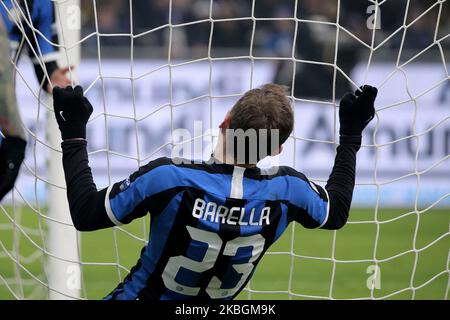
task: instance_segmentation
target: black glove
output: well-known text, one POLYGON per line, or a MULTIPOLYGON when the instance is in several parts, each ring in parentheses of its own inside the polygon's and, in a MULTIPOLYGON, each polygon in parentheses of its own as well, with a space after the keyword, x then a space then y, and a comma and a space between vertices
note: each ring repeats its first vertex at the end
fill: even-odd
POLYGON ((19 172, 20 167, 25 157, 26 141, 18 137, 14 137, 6 136, 2 141, 0 147, 0 201, 14 186, 17 177, 19 172))
POLYGON ((340 103, 339 115, 340 125, 340 135, 349 136, 361 136, 363 130, 373 118, 375 113, 374 102, 377 95, 377 88, 367 85, 365 85, 353 94, 349 93, 343 97, 340 103))
POLYGON ((65 140, 75 138, 86 138, 86 126, 89 118, 93 111, 93 107, 83 94, 83 90, 81 86, 77 86, 74 88, 68 86, 63 89, 56 86, 53 90, 53 96, 55 116, 61 132, 62 139, 65 140))

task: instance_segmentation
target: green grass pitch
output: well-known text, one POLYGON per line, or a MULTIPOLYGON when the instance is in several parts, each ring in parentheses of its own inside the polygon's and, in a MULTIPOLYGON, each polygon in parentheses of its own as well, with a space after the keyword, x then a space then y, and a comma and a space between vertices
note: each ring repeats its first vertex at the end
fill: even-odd
MULTIPOLYGON (((450 280, 449 261, 450 235, 449 231, 450 209, 434 209, 421 213, 406 214, 408 209, 379 209, 377 213, 378 226, 374 223, 359 223, 349 224, 340 231, 307 230, 297 224, 288 228, 280 240, 271 247, 269 252, 278 252, 278 254, 267 254, 260 263, 250 284, 252 292, 244 291, 239 295, 239 299, 297 299, 331 297, 336 299, 369 298, 372 292, 367 287, 368 267, 374 264, 373 259, 377 259, 381 276, 379 289, 373 289, 374 298, 409 299, 445 299, 450 280), (417 289, 411 290, 411 285, 417 289), (264 291, 271 293, 258 293, 264 291)), ((35 246, 44 246, 39 228, 45 233, 45 221, 28 208, 0 207, 0 299, 14 299, 13 290, 17 296, 33 299, 46 299, 48 289, 34 278, 46 281, 43 269, 45 258, 35 246), (29 238, 13 228, 7 215, 15 219, 29 238), (26 271, 13 262, 14 258, 19 260, 26 271)), ((128 270, 136 262, 143 244, 142 239, 148 237, 148 219, 135 221, 121 229, 113 229, 81 234, 82 252, 83 294, 90 299, 100 299, 110 292, 127 273, 125 269, 118 269, 117 262, 128 270), (91 265, 92 262, 106 262, 110 265, 91 265)), ((352 209, 350 222, 374 221, 375 209, 352 209)))

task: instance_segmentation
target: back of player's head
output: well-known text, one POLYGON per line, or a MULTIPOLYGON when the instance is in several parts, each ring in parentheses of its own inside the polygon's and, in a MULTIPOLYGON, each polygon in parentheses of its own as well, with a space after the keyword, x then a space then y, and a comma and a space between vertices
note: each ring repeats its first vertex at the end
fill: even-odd
MULTIPOLYGON (((257 139, 253 149, 248 133, 245 137, 245 163, 253 163, 261 159, 268 155, 272 155, 280 150, 280 146, 287 140, 293 129, 294 121, 294 115, 290 101, 287 96, 287 87, 275 84, 266 84, 259 88, 250 90, 243 95, 232 108, 230 112, 230 122, 228 128, 236 131, 247 132, 251 131, 256 132, 257 139)), ((239 158, 240 152, 235 146, 235 158, 239 158)))

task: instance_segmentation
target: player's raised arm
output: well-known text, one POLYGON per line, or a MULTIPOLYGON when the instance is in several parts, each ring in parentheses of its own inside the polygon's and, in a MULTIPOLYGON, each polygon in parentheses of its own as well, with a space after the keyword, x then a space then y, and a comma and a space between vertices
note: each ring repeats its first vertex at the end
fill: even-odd
MULTIPOLYGON (((127 179, 114 184, 105 189, 98 191, 94 182, 89 164, 87 149, 86 132, 86 125, 93 110, 92 106, 83 93, 83 89, 79 86, 73 88, 69 86, 64 89, 55 86, 53 92, 55 115, 61 132, 62 140, 63 164, 67 188, 67 194, 72 220, 76 229, 80 231, 91 231, 131 222, 134 219, 144 216, 150 210, 149 199, 170 185, 168 181, 172 182, 176 181, 175 177, 170 178, 170 158, 159 158, 140 168, 127 179)), ((153 208, 156 213, 157 208, 153 208)))
POLYGON ((373 118, 375 113, 374 102, 377 95, 377 88, 366 85, 352 94, 350 93, 345 95, 340 102, 339 116, 340 124, 340 139, 334 164, 332 171, 325 187, 329 197, 329 211, 327 219, 323 224, 322 229, 338 229, 344 226, 347 221, 351 204, 353 191, 355 183, 356 157, 356 153, 360 149, 362 138, 362 133, 364 129, 373 118))
POLYGON ((82 231, 89 231, 114 226, 108 217, 105 210, 104 201, 106 190, 97 191, 89 165, 87 150, 86 131, 86 126, 93 109, 88 100, 84 97, 82 88, 78 86, 74 88, 68 86, 64 89, 55 86, 53 92, 54 106, 56 119, 58 123, 62 138, 63 164, 67 188, 67 194, 72 220, 76 229, 82 231))
POLYGON ((292 198, 294 206, 298 208, 293 218, 307 228, 320 228, 334 230, 342 228, 347 223, 355 183, 356 153, 360 149, 363 130, 373 118, 375 113, 374 104, 378 89, 367 85, 362 87, 354 94, 348 93, 342 98, 339 111, 340 127, 340 136, 333 168, 325 188, 308 181, 306 177, 296 172, 295 173, 299 178, 293 189, 294 194, 292 198))

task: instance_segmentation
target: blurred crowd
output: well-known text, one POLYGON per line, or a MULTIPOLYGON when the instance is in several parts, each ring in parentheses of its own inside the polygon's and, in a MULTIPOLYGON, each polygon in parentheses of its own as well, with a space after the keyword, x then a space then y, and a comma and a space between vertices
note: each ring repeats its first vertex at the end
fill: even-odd
MULTIPOLYGON (((292 44, 296 23, 292 20, 257 20, 255 24, 251 18, 253 10, 255 19, 272 18, 296 18, 308 20, 334 22, 339 18, 339 24, 363 41, 370 43, 372 32, 368 27, 374 13, 374 8, 369 0, 342 0, 338 16, 337 0, 260 0, 256 1, 246 0, 136 0, 132 1, 114 0, 97 0, 94 12, 94 0, 82 0, 83 28, 85 34, 98 30, 104 34, 145 34, 135 39, 135 45, 150 45, 165 46, 169 40, 169 29, 166 25, 183 25, 172 29, 172 37, 186 46, 186 50, 201 46, 208 45, 211 31, 210 17, 214 20, 212 42, 212 47, 233 48, 249 48, 253 33, 253 47, 272 53, 291 53, 285 48, 292 44), (155 31, 148 35, 144 33, 161 26, 160 32, 155 31)), ((381 37, 389 35, 403 24, 408 0, 387 0, 380 8, 377 34, 381 37)), ((439 6, 436 7, 419 20, 412 24, 408 30, 404 47, 419 48, 428 45, 434 34, 439 6)), ((336 28, 300 21, 297 31, 303 27, 309 28, 312 37, 319 41, 334 40, 336 28)), ((408 10, 407 25, 434 4, 438 0, 411 0, 408 10)), ((440 27, 441 31, 448 30, 449 6, 445 4, 441 16, 440 27)), ((105 37, 105 44, 129 45, 129 38, 125 37, 105 37)), ((402 31, 387 44, 390 48, 400 46, 402 31)))
MULTIPOLYGON (((341 0, 339 9, 336 0, 199 0, 136 0, 132 1, 116 0, 96 0, 94 5, 92 0, 82 0, 82 30, 83 36, 97 31, 104 35, 99 39, 102 46, 119 46, 130 47, 132 39, 128 34, 139 35, 133 39, 133 47, 152 47, 152 54, 159 53, 161 57, 166 57, 169 46, 173 58, 196 58, 205 57, 209 52, 212 57, 251 54, 261 56, 290 57, 294 56, 298 59, 334 63, 335 58, 340 68, 346 73, 352 69, 361 53, 368 50, 361 42, 371 45, 374 25, 376 29, 375 46, 383 41, 383 48, 410 51, 420 52, 433 42, 437 23, 439 23, 437 39, 449 33, 449 4, 445 3, 439 16, 439 5, 436 5, 419 19, 410 25, 405 33, 401 30, 395 33, 403 24, 408 25, 439 0, 387 0, 381 5, 375 20, 375 8, 369 0, 341 0), (339 30, 339 38, 336 37, 336 21, 344 28, 339 30), (336 56, 336 43, 340 47, 336 56), (320 21, 326 23, 314 23, 320 21)), ((298 67, 296 76, 312 72, 321 74, 322 89, 324 78, 329 77, 329 86, 333 81, 333 68, 317 65, 303 64, 298 67)), ((279 61, 276 79, 278 83, 292 83, 292 61, 279 61)), ((311 81, 310 88, 302 86, 303 96, 318 96, 314 88, 321 87, 311 81)), ((347 81, 338 79, 337 94, 348 89, 347 81)), ((86 47, 96 48, 97 44, 96 36, 85 42, 86 47)), ((448 39, 441 44, 448 48, 450 43, 448 39)))

